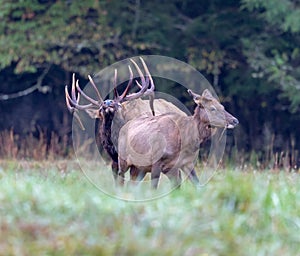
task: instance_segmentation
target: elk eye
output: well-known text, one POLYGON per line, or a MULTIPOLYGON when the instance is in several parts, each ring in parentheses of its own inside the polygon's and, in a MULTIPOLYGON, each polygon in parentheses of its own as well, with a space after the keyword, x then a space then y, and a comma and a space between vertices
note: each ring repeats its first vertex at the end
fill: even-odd
POLYGON ((213 107, 210 107, 210 111, 216 111, 217 110, 215 106, 211 106, 213 107))

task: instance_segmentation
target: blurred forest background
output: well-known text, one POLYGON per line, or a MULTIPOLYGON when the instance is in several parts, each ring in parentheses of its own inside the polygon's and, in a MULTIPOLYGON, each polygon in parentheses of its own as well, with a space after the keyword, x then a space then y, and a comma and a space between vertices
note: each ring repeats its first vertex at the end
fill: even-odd
POLYGON ((71 116, 66 109, 64 97, 64 86, 71 83, 71 76, 74 71, 80 78, 80 84, 84 85, 88 74, 93 74, 110 64, 128 57, 153 54, 173 57, 188 63, 195 67, 210 81, 226 108, 239 119, 241 125, 228 135, 230 147, 226 155, 236 163, 243 165, 250 163, 258 168, 273 167, 298 168, 300 143, 299 131, 300 123, 299 107, 300 101, 300 0, 209 0, 184 0, 152 1, 134 0, 129 1, 109 0, 104 1, 88 0, 83 1, 71 0, 62 1, 48 0, 16 0, 12 1, 0 0, 0 141, 0 157, 66 157, 72 155, 71 138, 71 116))

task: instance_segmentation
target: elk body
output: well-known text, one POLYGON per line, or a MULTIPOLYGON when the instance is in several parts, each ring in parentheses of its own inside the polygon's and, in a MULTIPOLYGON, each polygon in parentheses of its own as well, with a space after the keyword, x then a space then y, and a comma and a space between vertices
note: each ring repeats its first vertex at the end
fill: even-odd
MULTIPOLYGON (((112 160, 112 169, 115 180, 117 180, 118 172, 118 149, 119 133, 122 127, 128 122, 138 117, 145 117, 145 118, 153 116, 149 100, 135 99, 135 100, 123 102, 120 107, 107 106, 106 103, 103 109, 100 113, 100 115, 95 117, 99 120, 98 128, 96 132, 99 136, 96 136, 97 144, 102 146, 108 154, 112 160), (110 111, 106 111, 109 107, 110 111)), ((154 99, 155 115, 159 115, 172 112, 177 114, 179 116, 187 116, 186 114, 171 103, 163 99, 154 99)), ((134 165, 131 165, 130 175, 132 180, 140 180, 144 177, 146 173, 145 173, 134 165)))
POLYGON ((201 96, 189 90, 189 94, 193 97, 194 101, 197 105, 192 116, 185 116, 174 113, 170 113, 149 117, 140 117, 127 122, 120 130, 118 147, 119 159, 119 178, 122 180, 129 167, 134 166, 144 173, 151 172, 152 187, 157 189, 158 181, 161 172, 165 174, 174 182, 176 186, 180 185, 181 179, 178 169, 182 170, 194 184, 200 183, 194 169, 194 164, 197 157, 200 144, 212 136, 216 128, 233 128, 238 124, 238 120, 226 111, 222 105, 211 94, 208 90, 205 90, 201 96))

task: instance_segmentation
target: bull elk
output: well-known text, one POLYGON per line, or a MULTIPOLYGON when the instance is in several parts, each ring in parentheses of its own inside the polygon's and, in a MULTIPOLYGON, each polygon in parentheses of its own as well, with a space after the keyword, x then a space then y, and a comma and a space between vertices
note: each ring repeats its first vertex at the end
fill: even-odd
POLYGON ((129 167, 134 166, 144 173, 151 172, 151 184, 153 188, 157 188, 160 175, 161 172, 167 175, 175 184, 175 186, 180 186, 181 180, 179 169, 183 171, 194 184, 200 184, 194 168, 194 164, 198 154, 200 144, 212 136, 217 128, 232 129, 238 124, 238 120, 226 111, 219 101, 213 97, 211 93, 206 89, 201 96, 189 90, 187 91, 193 98, 196 105, 193 116, 185 116, 174 113, 168 113, 157 116, 147 117, 140 117, 129 121, 120 130, 118 147, 119 159, 119 179, 122 181, 129 167))
MULTIPOLYGON (((140 59, 145 73, 145 76, 135 61, 131 60, 137 71, 141 82, 136 81, 136 84, 139 89, 137 93, 128 94, 133 82, 133 73, 131 67, 128 66, 130 77, 126 88, 120 96, 117 90, 117 70, 115 70, 114 81, 114 99, 103 100, 98 89, 91 76, 88 77, 98 99, 96 100, 85 94, 79 85, 79 83, 74 74, 72 78, 71 96, 68 91, 68 86, 65 87, 66 104, 70 112, 73 113, 82 129, 84 128, 77 111, 81 110, 87 112, 91 118, 96 119, 96 137, 97 145, 101 145, 108 154, 112 161, 112 169, 115 180, 117 179, 118 169, 118 159, 117 144, 121 127, 134 118, 141 116, 154 116, 152 115, 171 112, 175 112, 179 115, 186 116, 186 114, 171 103, 162 99, 155 99, 155 110, 154 107, 154 92, 155 86, 152 78, 147 66, 141 57, 140 59), (90 103, 85 105, 80 105, 80 94, 90 103), (149 100, 141 100, 142 96, 149 96, 149 100)), ((132 180, 136 180, 140 175, 140 171, 132 164, 130 173, 132 180)), ((141 177, 145 176, 142 172, 141 177)))

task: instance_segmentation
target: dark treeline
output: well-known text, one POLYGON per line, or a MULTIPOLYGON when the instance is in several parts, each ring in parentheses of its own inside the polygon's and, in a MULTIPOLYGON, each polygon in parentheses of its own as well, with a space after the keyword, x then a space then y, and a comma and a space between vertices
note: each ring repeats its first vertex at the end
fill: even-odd
POLYGON ((39 137, 42 132, 48 145, 51 141, 51 134, 57 136, 57 142, 70 141, 71 129, 71 116, 66 110, 64 98, 64 84, 70 84, 71 75, 74 71, 80 78, 81 84, 85 84, 87 75, 95 73, 110 64, 131 56, 152 54, 170 56, 188 63, 196 68, 209 80, 226 108, 239 118, 240 124, 235 131, 229 133, 230 154, 234 160, 250 161, 258 166, 262 163, 293 166, 297 163, 300 140, 298 129, 300 125, 299 105, 300 101, 300 0, 278 0, 268 1, 252 0, 230 1, 214 0, 210 1, 199 0, 147 1, 140 0, 124 1, 97 1, 93 0, 81 1, 12 1, 1 0, 0 21, 0 131, 13 129, 18 136, 19 141, 29 135, 39 137))

